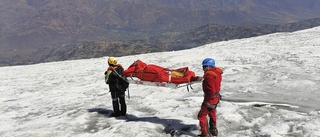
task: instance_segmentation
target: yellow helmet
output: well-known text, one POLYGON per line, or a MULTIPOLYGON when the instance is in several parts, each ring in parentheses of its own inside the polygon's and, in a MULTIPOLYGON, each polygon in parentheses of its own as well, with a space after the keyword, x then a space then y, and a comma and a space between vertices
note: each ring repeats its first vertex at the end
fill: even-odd
POLYGON ((109 57, 108 59, 108 63, 112 65, 117 65, 118 60, 117 59, 113 57, 109 57))

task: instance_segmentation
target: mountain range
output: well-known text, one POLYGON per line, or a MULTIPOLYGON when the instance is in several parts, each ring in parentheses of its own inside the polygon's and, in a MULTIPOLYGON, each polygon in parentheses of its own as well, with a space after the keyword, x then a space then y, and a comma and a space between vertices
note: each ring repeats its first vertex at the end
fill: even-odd
MULTIPOLYGON (((204 43, 230 39, 247 37, 287 30, 290 31, 295 29, 285 29, 281 24, 290 24, 301 21, 320 17, 320 1, 314 0, 305 1, 297 0, 279 0, 275 1, 255 0, 186 0, 182 1, 174 0, 93 0, 89 1, 83 0, 54 1, 50 0, 21 0, 17 1, 7 0, 1 0, 0 3, 0 41, 1 65, 12 65, 36 63, 46 61, 93 57, 109 54, 118 56, 156 51, 176 50, 194 47, 204 43), (79 47, 90 50, 79 52, 79 47), (83 48, 91 45, 103 45, 87 48, 83 48), (133 50, 123 50, 124 47, 129 47, 133 50), (90 53, 93 49, 98 52, 90 53), (75 54, 81 54, 81 56, 75 54)), ((315 26, 319 21, 315 20, 312 26, 310 22, 306 25, 300 24, 294 28, 302 28, 315 26)))

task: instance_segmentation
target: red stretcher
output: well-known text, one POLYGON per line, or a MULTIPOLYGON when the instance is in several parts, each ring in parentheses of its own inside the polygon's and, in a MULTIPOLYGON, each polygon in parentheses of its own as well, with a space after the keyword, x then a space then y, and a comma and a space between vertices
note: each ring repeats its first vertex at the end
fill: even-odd
POLYGON ((127 68, 129 69, 124 70, 123 75, 128 78, 127 79, 129 83, 154 86, 167 87, 176 88, 190 85, 194 83, 198 83, 202 81, 202 77, 196 76, 194 72, 189 70, 188 67, 184 67, 176 69, 172 69, 164 68, 163 67, 152 64, 145 64, 147 63, 140 61, 142 60, 137 60, 132 64, 127 68))

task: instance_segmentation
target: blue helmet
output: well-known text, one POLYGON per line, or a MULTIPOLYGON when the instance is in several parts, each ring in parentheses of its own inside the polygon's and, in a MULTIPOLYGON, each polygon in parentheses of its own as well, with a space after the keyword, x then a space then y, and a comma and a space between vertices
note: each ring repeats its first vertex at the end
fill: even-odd
POLYGON ((202 66, 206 66, 215 67, 215 60, 211 58, 207 58, 203 60, 202 65, 202 66))

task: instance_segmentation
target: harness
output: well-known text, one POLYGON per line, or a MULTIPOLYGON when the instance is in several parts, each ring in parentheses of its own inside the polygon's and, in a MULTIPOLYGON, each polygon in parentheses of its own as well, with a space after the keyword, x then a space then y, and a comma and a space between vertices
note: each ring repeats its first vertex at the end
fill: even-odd
POLYGON ((214 97, 219 97, 220 98, 218 102, 215 104, 209 105, 211 104, 204 104, 209 108, 216 109, 217 105, 219 104, 221 99, 223 99, 220 97, 222 97, 220 93, 218 92, 217 92, 214 97))

